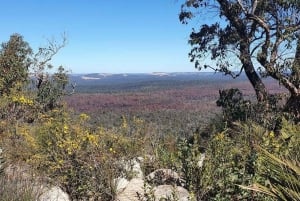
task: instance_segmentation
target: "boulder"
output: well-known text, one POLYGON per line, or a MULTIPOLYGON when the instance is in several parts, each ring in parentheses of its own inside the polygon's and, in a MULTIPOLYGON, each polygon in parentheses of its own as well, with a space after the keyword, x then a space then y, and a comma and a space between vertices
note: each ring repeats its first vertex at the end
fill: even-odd
POLYGON ((117 201, 139 201, 138 197, 138 193, 140 195, 143 195, 144 189, 143 190, 144 184, 144 180, 140 178, 132 178, 134 179, 130 180, 126 187, 122 192, 117 195, 117 201))
POLYGON ((118 179, 114 179, 116 180, 114 181, 116 185, 116 192, 119 193, 123 192, 129 183, 129 181, 127 179, 123 178, 116 178, 118 179))
POLYGON ((41 201, 70 201, 68 194, 61 190, 59 187, 55 186, 50 188, 44 190, 44 191, 41 195, 38 200, 41 201))
POLYGON ((144 176, 141 166, 141 162, 143 162, 143 158, 142 157, 138 157, 127 161, 123 160, 119 161, 121 167, 128 173, 130 173, 132 179, 133 178, 143 178, 144 176))
POLYGON ((184 188, 179 186, 165 185, 161 185, 154 188, 154 193, 155 199, 156 201, 165 200, 172 200, 185 201, 189 201, 189 192, 184 188))
POLYGON ((146 180, 149 184, 157 186, 160 185, 171 185, 184 186, 184 180, 180 178, 180 176, 174 171, 170 169, 158 169, 151 173, 146 177, 146 180))

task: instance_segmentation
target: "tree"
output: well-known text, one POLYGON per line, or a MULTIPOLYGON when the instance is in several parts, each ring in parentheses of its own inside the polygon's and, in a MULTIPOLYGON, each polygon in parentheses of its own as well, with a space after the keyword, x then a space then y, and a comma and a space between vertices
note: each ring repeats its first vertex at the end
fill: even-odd
POLYGON ((32 50, 27 42, 24 41, 22 36, 18 34, 14 34, 10 36, 10 40, 1 44, 0 55, 0 95, 9 94, 12 88, 20 88, 25 85, 23 84, 28 81, 28 72, 30 65, 31 67, 32 59, 31 61, 32 50))
POLYGON ((62 97, 67 94, 66 89, 66 87, 69 81, 68 82, 68 77, 65 70, 62 66, 60 66, 57 72, 52 75, 44 74, 42 74, 42 79, 38 79, 37 92, 37 96, 36 101, 40 104, 44 111, 52 110, 56 107, 58 107, 60 103, 59 103, 62 97))
POLYGON ((12 34, 9 41, 1 44, 0 51, 0 97, 1 101, 0 110, 0 118, 5 119, 24 119, 29 122, 33 122, 38 112, 44 112, 55 108, 61 105, 60 102, 61 98, 65 95, 68 83, 67 71, 61 66, 54 70, 52 74, 48 70, 54 67, 50 63, 52 59, 66 43, 66 38, 64 35, 61 42, 47 40, 49 41, 46 47, 40 47, 35 55, 31 48, 21 35, 17 34, 12 34))
POLYGON ((180 21, 185 24, 197 16, 202 20, 208 19, 201 26, 199 30, 193 29, 190 35, 189 44, 191 44, 192 48, 189 54, 191 61, 195 63, 195 67, 199 69, 210 68, 214 70, 236 78, 244 71, 256 93, 257 101, 267 104, 268 96, 268 92, 263 82, 262 77, 272 77, 285 87, 289 91, 290 96, 285 106, 285 110, 295 115, 296 119, 300 120, 300 1, 296 0, 269 0, 269 1, 257 0, 185 0, 182 5, 179 17, 180 21), (212 61, 204 61, 209 55, 212 61))
MULTIPOLYGON (((50 62, 55 55, 65 46, 67 41, 65 35, 62 36, 62 41, 58 42, 54 40, 48 40, 48 46, 39 48, 39 51, 35 54, 32 67, 34 78, 36 82, 34 85, 37 91, 37 95, 36 99, 43 109, 45 111, 51 110, 58 106, 59 106, 59 102, 62 96, 66 95, 67 91, 66 87, 69 82, 66 70, 60 65, 57 70, 53 75, 49 74, 48 70, 54 68, 50 62)), ((72 87, 74 91, 74 87, 72 86, 72 87)))

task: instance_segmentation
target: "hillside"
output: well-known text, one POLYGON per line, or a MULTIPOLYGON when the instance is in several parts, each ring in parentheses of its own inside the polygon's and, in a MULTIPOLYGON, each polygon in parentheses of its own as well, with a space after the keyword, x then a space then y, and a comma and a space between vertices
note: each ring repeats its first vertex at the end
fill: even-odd
MULTIPOLYGON (((230 78, 223 75, 219 73, 210 73, 197 72, 193 73, 152 73, 110 74, 101 73, 83 74, 70 74, 70 80, 72 83, 76 83, 76 91, 80 93, 100 93, 104 92, 133 91, 154 90, 158 89, 171 88, 176 88, 185 86, 198 85, 208 84, 221 85, 225 82, 233 82, 230 78)), ((240 77, 239 81, 244 80, 244 77, 240 77)))

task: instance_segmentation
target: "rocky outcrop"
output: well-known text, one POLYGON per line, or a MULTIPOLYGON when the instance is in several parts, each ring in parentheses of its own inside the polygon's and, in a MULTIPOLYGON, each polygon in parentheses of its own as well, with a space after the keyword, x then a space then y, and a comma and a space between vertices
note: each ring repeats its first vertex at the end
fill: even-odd
POLYGON ((118 178, 114 180, 114 182, 116 186, 116 190, 117 194, 118 194, 124 191, 127 186, 128 186, 129 182, 126 178, 118 178))
POLYGON ((158 169, 151 173, 146 177, 146 180, 149 184, 157 186, 160 185, 169 185, 184 186, 184 180, 180 178, 180 176, 174 171, 170 169, 158 169))
POLYGON ((187 201, 189 200, 189 192, 184 188, 179 186, 165 185, 161 185, 154 188, 154 194, 155 198, 157 201, 169 199, 170 200, 187 201))
MULTIPOLYGON (((123 168, 132 172, 130 178, 121 177, 114 179, 116 194, 115 201, 142 201, 151 199, 156 201, 163 200, 168 200, 189 201, 189 192, 185 188, 185 183, 178 173, 170 169, 158 169, 144 177, 141 167, 141 162, 143 161, 140 157, 123 163, 123 168)), ((36 201, 70 201, 70 196, 57 186, 51 186, 47 179, 35 177, 32 181, 32 187, 37 193, 37 197, 36 201)), ((5 168, 5 173, 8 179, 14 179, 18 174, 18 178, 22 180, 32 179, 32 175, 28 173, 31 167, 26 166, 13 166, 11 165, 5 168)))
POLYGON ((117 201, 139 201, 139 199, 138 195, 143 195, 144 189, 144 180, 140 178, 133 178, 127 185, 125 189, 122 192, 117 195, 117 201))
POLYGON ((51 186, 48 181, 48 179, 39 177, 33 174, 31 170, 30 166, 24 164, 22 165, 9 165, 5 168, 4 173, 7 180, 6 182, 8 182, 13 183, 15 188, 23 189, 27 189, 32 192, 35 197, 36 197, 36 201, 70 201, 69 195, 62 190, 62 189, 57 186, 51 186))
POLYGON ((144 179, 142 172, 139 162, 143 161, 140 159, 131 161, 132 166, 130 168, 139 174, 135 174, 134 173, 135 177, 129 181, 124 178, 120 178, 116 179, 117 192, 116 201, 140 201, 147 200, 154 197, 156 201, 167 199, 182 201, 189 201, 189 193, 184 187, 184 180, 180 178, 180 175, 174 171, 170 169, 160 169, 156 170, 148 175, 144 179))
POLYGON ((38 200, 41 201, 70 201, 68 194, 61 190, 59 187, 55 186, 54 187, 48 188, 43 189, 44 192, 42 194, 39 198, 38 200))

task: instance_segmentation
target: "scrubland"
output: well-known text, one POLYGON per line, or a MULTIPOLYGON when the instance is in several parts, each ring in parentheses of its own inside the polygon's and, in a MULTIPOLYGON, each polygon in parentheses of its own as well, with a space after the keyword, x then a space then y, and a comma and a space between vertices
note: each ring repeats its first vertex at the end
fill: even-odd
MULTIPOLYGON (((275 131, 272 126, 275 120, 266 116, 272 116, 270 111, 262 120, 257 113, 244 108, 241 101, 235 103, 234 107, 229 106, 217 107, 216 102, 219 97, 219 87, 212 82, 205 85, 180 86, 144 91, 119 91, 111 93, 86 93, 80 91, 57 101, 57 105, 51 109, 42 109, 34 94, 24 92, 1 97, 1 111, 4 116, 1 121, 1 147, 3 151, 1 158, 3 172, 15 167, 23 170, 12 174, 2 173, 1 182, 1 200, 37 200, 41 194, 36 187, 45 182, 59 187, 69 195, 72 200, 115 200, 117 195, 115 179, 121 177, 129 179, 134 177, 134 173, 123 167, 120 161, 129 161, 139 157, 143 157, 142 169, 145 175, 159 168, 167 168, 178 172, 190 194, 190 200, 277 200, 276 196, 294 198, 299 195, 299 141, 300 127, 281 116, 281 127, 275 131), (198 166, 199 158, 205 152, 204 165, 198 166), (236 108, 239 108, 238 116, 234 116, 236 108), (26 171, 26 176, 21 174, 26 171)), ((247 100, 252 100, 254 93, 246 82, 226 83, 223 88, 240 88, 247 100)), ((273 84, 269 84, 270 90, 280 93, 285 92, 273 84)), ((147 194, 144 199, 148 200, 156 199, 147 194)))

